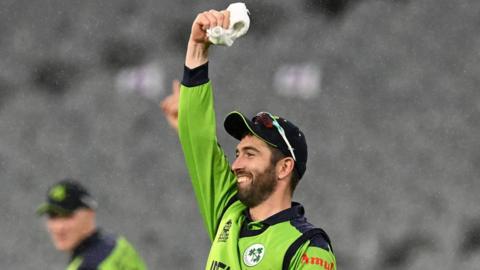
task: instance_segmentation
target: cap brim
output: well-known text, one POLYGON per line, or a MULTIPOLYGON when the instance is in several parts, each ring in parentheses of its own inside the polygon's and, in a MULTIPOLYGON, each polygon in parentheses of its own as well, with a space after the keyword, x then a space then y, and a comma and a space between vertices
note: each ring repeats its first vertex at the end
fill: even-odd
POLYGON ((237 140, 241 140, 243 136, 247 133, 255 133, 249 124, 250 124, 250 121, 241 113, 237 111, 233 111, 226 116, 224 123, 224 127, 228 134, 237 139, 237 140))
POLYGON ((237 139, 237 140, 241 140, 245 135, 250 133, 257 137, 266 143, 274 147, 278 147, 275 145, 268 141, 259 134, 260 132, 256 130, 255 125, 240 112, 234 111, 229 113, 226 117, 224 121, 224 127, 228 134, 237 139))
POLYGON ((71 213, 72 211, 65 209, 56 205, 48 204, 49 203, 44 203, 38 207, 36 211, 37 215, 41 216, 48 213, 53 213, 63 215, 71 213))

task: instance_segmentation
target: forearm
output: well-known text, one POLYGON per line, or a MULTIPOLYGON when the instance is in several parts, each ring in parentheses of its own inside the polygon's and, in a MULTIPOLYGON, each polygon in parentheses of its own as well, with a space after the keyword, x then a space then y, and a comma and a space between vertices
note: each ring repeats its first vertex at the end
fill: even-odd
POLYGON ((191 69, 193 69, 204 64, 209 61, 208 60, 208 51, 209 43, 198 43, 191 40, 190 40, 187 47, 186 57, 185 62, 185 66, 191 69))

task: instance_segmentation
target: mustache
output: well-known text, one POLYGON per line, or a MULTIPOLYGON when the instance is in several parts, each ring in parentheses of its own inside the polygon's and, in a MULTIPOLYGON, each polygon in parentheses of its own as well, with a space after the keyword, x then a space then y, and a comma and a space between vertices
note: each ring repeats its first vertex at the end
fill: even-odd
POLYGON ((252 176, 252 173, 249 172, 243 169, 239 169, 234 171, 233 171, 236 176, 236 177, 247 176, 252 176))

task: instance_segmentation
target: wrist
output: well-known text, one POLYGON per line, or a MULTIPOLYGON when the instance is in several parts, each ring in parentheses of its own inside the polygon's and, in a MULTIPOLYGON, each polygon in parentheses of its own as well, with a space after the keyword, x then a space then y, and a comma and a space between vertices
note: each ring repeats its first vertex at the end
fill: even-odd
POLYGON ((193 69, 204 64, 208 62, 208 48, 210 44, 210 43, 207 42, 203 43, 193 42, 195 41, 190 40, 188 44, 185 63, 185 66, 191 69, 193 69))

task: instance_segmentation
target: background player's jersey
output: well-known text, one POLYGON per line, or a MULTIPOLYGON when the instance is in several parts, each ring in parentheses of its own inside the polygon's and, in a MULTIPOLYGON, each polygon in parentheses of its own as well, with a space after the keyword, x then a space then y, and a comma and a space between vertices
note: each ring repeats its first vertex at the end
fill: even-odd
MULTIPOLYGON (((186 162, 201 213, 211 241, 212 245, 205 269, 282 269, 283 261, 289 247, 305 232, 314 227, 305 220, 303 207, 297 203, 293 203, 292 207, 270 217, 263 221, 252 221, 246 208, 241 202, 236 199, 236 178, 222 149, 217 143, 216 134, 215 116, 211 83, 208 79, 208 65, 206 64, 191 70, 186 67, 181 88, 179 110, 179 135, 186 162)), ((318 235, 300 245, 291 256, 291 260, 286 264, 288 269, 322 269, 331 270, 336 269, 335 257, 326 236, 318 235)))
POLYGON ((143 260, 128 241, 123 237, 116 237, 112 235, 97 231, 93 235, 86 239, 75 249, 70 262, 66 270, 145 270, 147 269, 143 260))

